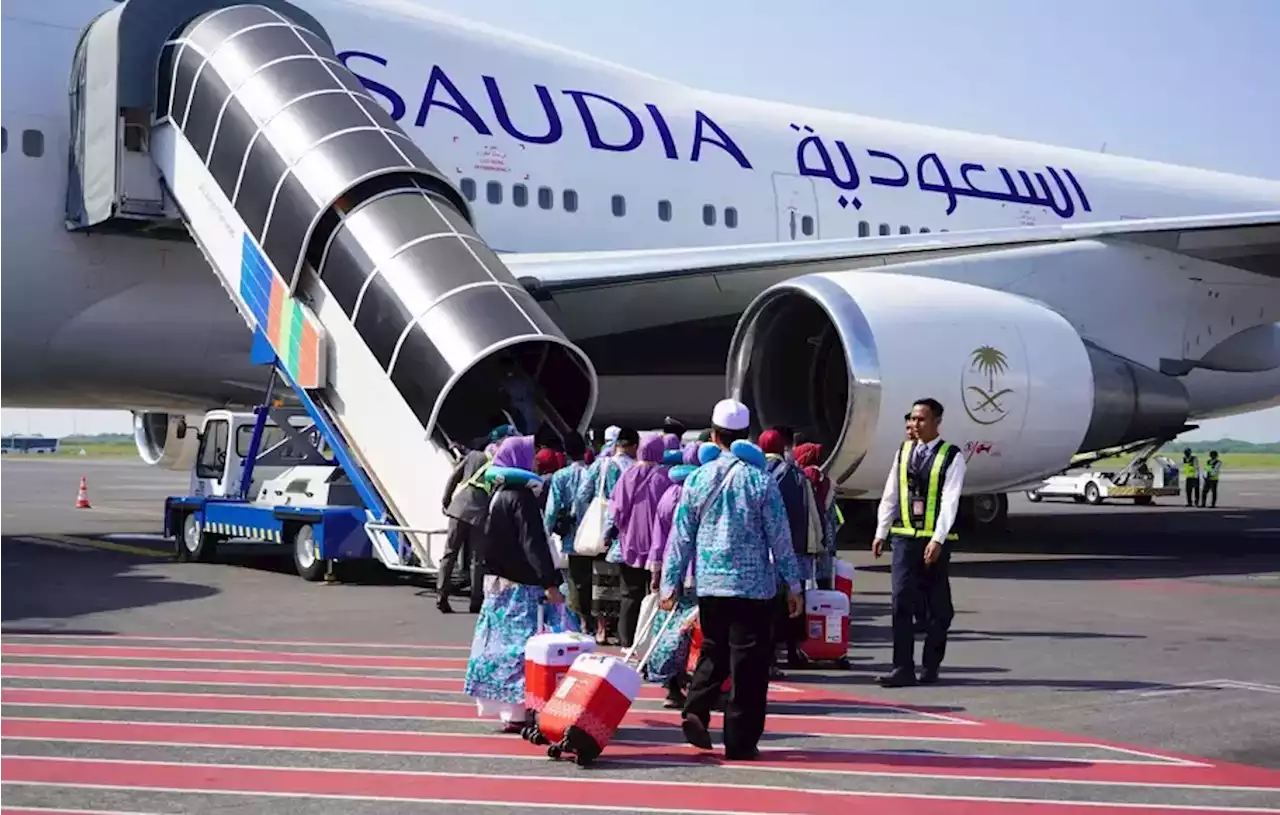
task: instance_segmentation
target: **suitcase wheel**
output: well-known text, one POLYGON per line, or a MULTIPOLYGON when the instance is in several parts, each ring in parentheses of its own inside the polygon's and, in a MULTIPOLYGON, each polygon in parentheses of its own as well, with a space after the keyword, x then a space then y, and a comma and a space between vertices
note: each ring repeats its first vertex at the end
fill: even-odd
POLYGON ((852 664, 847 656, 843 656, 838 660, 836 664, 838 668, 845 669, 852 669, 852 664))
POLYGON ((559 759, 562 754, 562 749, 560 745, 556 744, 552 744, 547 747, 547 756, 552 759, 559 759))

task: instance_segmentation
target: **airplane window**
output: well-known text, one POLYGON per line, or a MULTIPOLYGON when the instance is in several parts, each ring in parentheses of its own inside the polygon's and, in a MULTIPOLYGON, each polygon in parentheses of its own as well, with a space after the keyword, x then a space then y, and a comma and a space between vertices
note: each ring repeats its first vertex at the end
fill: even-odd
POLYGON ((911 234, 911 229, 908 225, 903 225, 899 227, 899 234, 905 234, 903 235, 911 234))
POLYGON ((672 203, 668 200, 660 200, 658 203, 658 217, 664 222, 672 220, 672 203))
POLYGON ((931 232, 930 228, 926 227, 920 227, 919 232, 923 234, 925 233, 929 233, 931 232))
POLYGON ((801 230, 803 235, 808 236, 812 236, 814 233, 814 221, 813 217, 809 215, 804 215, 801 220, 801 230))
POLYGON ((501 204, 503 199, 503 192, 501 183, 496 181, 491 181, 487 183, 486 189, 487 201, 491 204, 501 204))
POLYGON ((613 216, 620 217, 625 216, 626 210, 625 200, 624 196, 618 195, 613 195, 611 204, 613 216))
POLYGON ((472 202, 476 201, 476 195, 477 191, 475 181, 470 178, 462 178, 460 182, 460 189, 467 201, 472 202))
POLYGON ((517 184, 513 186, 513 193, 512 200, 515 206, 520 207, 525 207, 528 203, 528 190, 526 185, 522 184, 517 184))
POLYGON ((24 130, 22 134, 22 148, 25 155, 32 157, 39 157, 43 155, 44 149, 44 141, 43 132, 36 130, 24 130))
POLYGON ((724 216, 724 223, 727 228, 736 228, 738 224, 738 214, 736 208, 732 207, 728 207, 725 211, 724 216))
POLYGON ((7 152, 7 143, 8 139, 7 128, 0 127, 0 153, 7 152))
POLYGON ((705 225, 710 226, 714 226, 716 222, 716 208, 712 205, 708 204, 703 206, 703 220, 705 225))
POLYGON ((553 208, 554 204, 554 194, 551 188, 547 187, 540 187, 537 192, 538 198, 538 204, 541 209, 548 210, 553 208))
POLYGON ((566 212, 576 212, 578 208, 578 195, 576 191, 571 189, 566 189, 563 194, 563 205, 566 212))
POLYGON ((860 221, 858 225, 858 237, 866 237, 870 236, 870 224, 866 221, 860 221))
POLYGON ((891 228, 889 224, 885 223, 881 223, 879 226, 879 235, 883 236, 891 234, 891 228))

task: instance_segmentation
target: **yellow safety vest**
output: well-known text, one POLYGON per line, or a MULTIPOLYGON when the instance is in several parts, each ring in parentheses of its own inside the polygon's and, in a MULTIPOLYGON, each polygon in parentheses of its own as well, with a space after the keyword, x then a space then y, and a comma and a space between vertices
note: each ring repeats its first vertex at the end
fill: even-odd
POLYGON ((1206 479, 1212 481, 1218 480, 1219 472, 1221 465, 1221 459, 1209 460, 1208 469, 1206 475, 1206 479))
MULTIPOLYGON (((930 471, 927 492, 925 496, 925 512, 923 528, 914 528, 910 511, 909 478, 908 470, 914 443, 906 440, 902 445, 898 459, 898 470, 900 513, 899 524, 890 529, 891 534, 907 537, 932 538, 935 530, 937 514, 940 507, 940 489, 943 468, 949 450, 954 446, 944 441, 938 445, 930 471)), ((957 540, 959 535, 951 531, 947 536, 947 540, 957 540)))
POLYGON ((1194 459, 1190 460, 1184 461, 1183 468, 1183 476, 1192 478, 1196 476, 1196 463, 1194 459))
POLYGON ((485 477, 493 464, 491 459, 476 470, 468 480, 458 485, 455 489, 452 497, 456 497, 463 489, 470 487, 474 487, 479 489, 487 495, 491 494, 494 486, 492 481, 485 477))

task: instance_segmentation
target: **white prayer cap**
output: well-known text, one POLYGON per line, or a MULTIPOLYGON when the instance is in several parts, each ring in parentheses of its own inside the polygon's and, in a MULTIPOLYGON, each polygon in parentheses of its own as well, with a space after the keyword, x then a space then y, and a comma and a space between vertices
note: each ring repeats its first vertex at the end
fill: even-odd
POLYGON ((606 428, 604 432, 604 438, 608 443, 616 440, 620 432, 620 426, 612 425, 606 428))
POLYGON ((724 399, 717 403, 712 414, 712 425, 728 430, 746 430, 750 424, 750 410, 742 403, 734 399, 724 399))

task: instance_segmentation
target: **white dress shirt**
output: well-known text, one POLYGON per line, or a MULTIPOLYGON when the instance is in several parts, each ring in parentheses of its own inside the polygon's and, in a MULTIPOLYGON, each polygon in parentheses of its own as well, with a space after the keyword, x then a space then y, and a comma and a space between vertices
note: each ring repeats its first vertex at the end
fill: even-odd
MULTIPOLYGON (((935 520, 935 529, 932 540, 944 545, 956 518, 965 471, 965 456, 960 452, 954 458, 945 473, 938 514, 935 520)), ((878 511, 878 524, 875 539, 887 539, 895 514, 899 508, 899 488, 898 463, 902 448, 894 458, 888 475, 878 511)), ((941 440, 938 436, 930 442, 922 445, 931 452, 941 440)), ((902 519, 905 524, 910 519, 902 519)))

